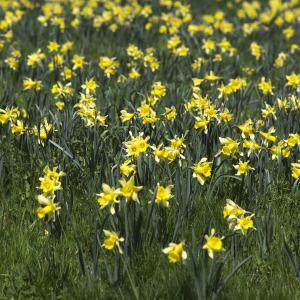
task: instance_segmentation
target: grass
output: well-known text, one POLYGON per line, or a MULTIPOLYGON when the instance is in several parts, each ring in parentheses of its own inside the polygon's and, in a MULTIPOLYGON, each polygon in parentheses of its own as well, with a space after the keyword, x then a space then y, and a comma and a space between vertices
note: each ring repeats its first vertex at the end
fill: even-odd
MULTIPOLYGON (((133 291, 126 274, 122 274, 114 289, 100 277, 105 277, 105 269, 103 259, 103 253, 95 253, 95 230, 91 220, 91 208, 86 205, 80 206, 80 210, 74 207, 73 221, 76 225, 76 232, 81 244, 85 266, 85 276, 81 273, 79 265, 79 255, 73 232, 70 227, 66 228, 61 236, 44 236, 45 226, 37 222, 31 212, 32 206, 27 204, 34 203, 33 191, 26 196, 22 195, 23 191, 15 191, 14 196, 2 199, 1 216, 2 221, 1 232, 2 239, 1 248, 1 293, 6 298, 61 298, 65 299, 112 298, 118 297, 133 298, 133 291), (18 208, 12 206, 11 203, 18 203, 18 208), (95 265, 95 254, 99 258, 95 265)), ((238 256, 251 256, 250 261, 234 275, 219 297, 226 299, 234 299, 241 297, 259 299, 263 297, 267 299, 297 299, 299 295, 299 285, 289 265, 283 248, 282 233, 287 237, 294 236, 299 230, 296 210, 293 216, 291 207, 296 206, 299 195, 289 195, 285 193, 283 184, 272 189, 272 194, 265 198, 261 206, 270 205, 271 209, 269 226, 273 226, 274 233, 271 239, 269 252, 263 255, 260 243, 255 232, 244 241, 240 241, 238 256)), ((195 297, 194 290, 191 286, 191 275, 184 265, 167 267, 160 249, 162 243, 154 242, 152 246, 132 257, 129 267, 131 273, 140 297, 150 299, 195 297)), ((188 237, 192 228, 199 236, 201 229, 206 226, 201 205, 195 207, 196 213, 187 223, 182 230, 182 234, 188 237)), ((256 220, 257 232, 264 229, 263 220, 256 220)), ((89 200, 77 198, 76 202, 86 202, 89 200)), ((233 260, 227 271, 235 265, 233 260)))

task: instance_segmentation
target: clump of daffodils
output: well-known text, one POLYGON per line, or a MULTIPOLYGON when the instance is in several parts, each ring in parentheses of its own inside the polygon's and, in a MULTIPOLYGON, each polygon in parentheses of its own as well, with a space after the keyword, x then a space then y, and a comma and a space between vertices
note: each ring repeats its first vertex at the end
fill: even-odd
POLYGON ((85 83, 80 87, 83 89, 84 93, 80 93, 80 99, 78 103, 73 106, 77 109, 77 115, 81 117, 87 127, 92 127, 96 125, 98 127, 103 126, 107 126, 106 123, 107 116, 105 116, 101 115, 99 111, 97 111, 96 103, 96 99, 94 95, 98 86, 93 78, 90 79, 85 81, 85 83))
POLYGON ((157 163, 159 163, 161 159, 166 159, 170 162, 171 162, 175 161, 178 157, 180 165, 181 163, 181 159, 185 159, 185 157, 183 154, 186 147, 185 143, 184 142, 184 137, 179 137, 175 136, 174 138, 169 140, 169 145, 164 147, 162 143, 158 146, 153 145, 151 148, 153 151, 154 158, 157 163))
POLYGON ((131 139, 128 141, 124 142, 124 144, 126 148, 127 155, 128 157, 132 157, 136 159, 140 156, 139 155, 146 152, 149 146, 148 141, 151 138, 149 137, 144 138, 144 133, 141 133, 137 136, 132 136, 134 135, 130 132, 131 139))
POLYGON ((45 218, 47 216, 49 221, 51 219, 55 220, 56 213, 58 213, 60 206, 56 200, 56 196, 55 194, 57 191, 62 189, 61 185, 60 178, 66 174, 62 171, 58 172, 56 167, 50 169, 47 165, 44 169, 44 176, 40 178, 39 177, 40 183, 39 189, 42 193, 38 196, 38 201, 40 205, 36 212, 39 219, 45 218))
POLYGON ((235 231, 240 231, 244 236, 251 229, 255 229, 253 220, 254 214, 251 213, 245 210, 236 204, 236 203, 229 199, 227 199, 223 211, 223 216, 227 221, 229 225, 229 228, 234 230, 235 231))

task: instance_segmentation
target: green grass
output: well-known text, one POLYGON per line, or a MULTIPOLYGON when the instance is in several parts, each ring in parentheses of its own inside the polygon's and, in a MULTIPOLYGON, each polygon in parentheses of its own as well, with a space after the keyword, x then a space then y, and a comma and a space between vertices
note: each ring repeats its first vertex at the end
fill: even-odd
MULTIPOLYGON (((86 202, 86 205, 81 205, 80 210, 74 207, 74 214, 72 218, 76 229, 76 234, 80 241, 85 267, 85 275, 81 274, 79 259, 79 255, 71 226, 65 227, 60 235, 47 236, 44 234, 45 226, 37 221, 31 213, 32 203, 34 203, 33 190, 26 196, 22 195, 23 191, 15 189, 13 196, 1 200, 1 234, 2 238, 0 256, 2 263, 0 268, 1 278, 1 294, 6 298, 40 298, 87 299, 92 297, 97 299, 123 297, 128 298, 133 298, 133 290, 126 273, 121 274, 118 281, 113 289, 107 282, 103 258, 104 253, 99 251, 95 237, 96 232, 91 221, 91 204, 88 204, 88 199, 76 198, 76 202, 86 202), (95 254, 98 258, 95 264, 95 254)), ((266 206, 270 204, 272 208, 268 225, 274 227, 274 234, 271 239, 269 251, 263 255, 257 233, 253 232, 246 240, 240 239, 236 258, 237 262, 241 256, 251 256, 250 260, 233 277, 220 295, 220 299, 235 299, 239 297, 261 299, 296 299, 300 296, 299 285, 284 253, 282 236, 283 232, 287 238, 299 232, 299 225, 297 221, 297 213, 292 214, 291 206, 296 205, 299 195, 289 195, 284 192, 284 185, 279 185, 272 189, 272 194, 262 199, 260 215, 266 214, 266 206)), ((190 298, 195 296, 191 275, 185 265, 169 266, 161 250, 163 243, 154 241, 151 246, 146 246, 144 251, 140 251, 132 256, 128 267, 132 276, 139 294, 140 298, 153 299, 190 298)), ((206 225, 201 204, 204 200, 199 198, 199 205, 195 207, 196 213, 183 227, 181 234, 188 239, 192 228, 198 237, 206 225)), ((258 216, 256 224, 257 231, 264 229, 263 221, 258 216)), ((234 258, 226 268, 228 273, 236 263, 234 258)), ((214 225, 221 226, 222 221, 218 220, 214 225)), ((166 229, 173 231, 171 227, 166 229)), ((225 244, 229 248, 231 244, 225 244)))

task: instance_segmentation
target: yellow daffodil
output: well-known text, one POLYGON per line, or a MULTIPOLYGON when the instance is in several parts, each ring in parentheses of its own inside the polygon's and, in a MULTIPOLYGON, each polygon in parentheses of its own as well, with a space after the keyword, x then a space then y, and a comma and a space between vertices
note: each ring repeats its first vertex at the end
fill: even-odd
POLYGON ((207 158, 202 158, 198 163, 193 166, 193 177, 196 178, 201 185, 204 185, 205 181, 205 179, 211 176, 211 162, 209 162, 208 163, 207 158))
POLYGON ((134 176, 130 176, 132 177, 127 181, 124 179, 119 180, 120 186, 121 184, 120 192, 122 196, 126 198, 126 200, 132 199, 134 201, 139 202, 137 193, 143 189, 143 187, 141 186, 135 186, 135 180, 134 176))
POLYGON ((223 249, 223 241, 224 237, 219 237, 215 236, 215 229, 211 229, 211 232, 209 236, 205 234, 205 238, 206 242, 203 247, 203 249, 207 250, 208 252, 209 257, 213 259, 214 257, 215 252, 218 252, 225 251, 224 247, 223 249))
POLYGON ((105 237, 106 237, 102 245, 105 249, 111 251, 115 249, 117 247, 118 250, 121 255, 123 253, 122 249, 120 245, 120 242, 124 242, 124 238, 123 237, 119 237, 118 233, 114 232, 115 231, 103 230, 105 237))
POLYGON ((113 187, 111 187, 107 184, 103 183, 102 186, 103 193, 97 194, 98 198, 98 202, 100 206, 101 209, 103 209, 108 206, 110 206, 110 212, 113 216, 115 213, 115 204, 119 203, 120 202, 118 199, 119 195, 121 194, 120 189, 116 189, 113 187))
POLYGON ((170 263, 175 263, 186 260, 187 258, 187 254, 185 250, 184 249, 184 242, 181 242, 177 244, 175 243, 169 243, 169 245, 168 247, 163 249, 163 254, 164 252, 167 256, 168 254, 168 259, 170 263))
POLYGON ((170 200, 173 196, 171 192, 171 190, 173 187, 173 185, 169 185, 166 187, 161 186, 158 182, 155 198, 155 203, 160 204, 165 207, 169 207, 169 202, 170 200))

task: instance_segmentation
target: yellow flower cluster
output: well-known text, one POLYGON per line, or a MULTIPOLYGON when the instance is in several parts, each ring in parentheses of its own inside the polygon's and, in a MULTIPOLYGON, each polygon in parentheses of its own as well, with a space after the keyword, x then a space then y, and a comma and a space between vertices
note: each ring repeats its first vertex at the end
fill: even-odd
POLYGON ((254 226, 253 218, 254 214, 250 214, 252 213, 246 211, 237 205, 236 203, 229 199, 226 200, 226 205, 224 206, 223 213, 224 218, 227 219, 227 220, 229 224, 229 228, 234 230, 237 231, 239 230, 242 234, 246 234, 250 229, 255 229, 254 226))
POLYGON ((107 116, 103 116, 97 111, 96 106, 96 100, 94 96, 92 95, 94 95, 96 91, 97 85, 93 78, 92 78, 88 80, 80 87, 82 88, 84 93, 81 93, 79 102, 73 106, 77 109, 77 113, 85 123, 86 127, 91 127, 96 125, 97 127, 102 126, 107 126, 106 124, 106 120, 107 116))
POLYGON ((39 177, 40 185, 38 188, 43 192, 38 196, 38 201, 40 206, 37 210, 36 213, 39 219, 43 219, 47 216, 49 221, 50 219, 55 221, 55 217, 61 207, 60 206, 59 202, 57 202, 55 193, 62 189, 60 179, 60 177, 65 176, 65 173, 61 171, 59 173, 56 166, 51 170, 47 165, 44 169, 44 176, 40 178, 39 177))

